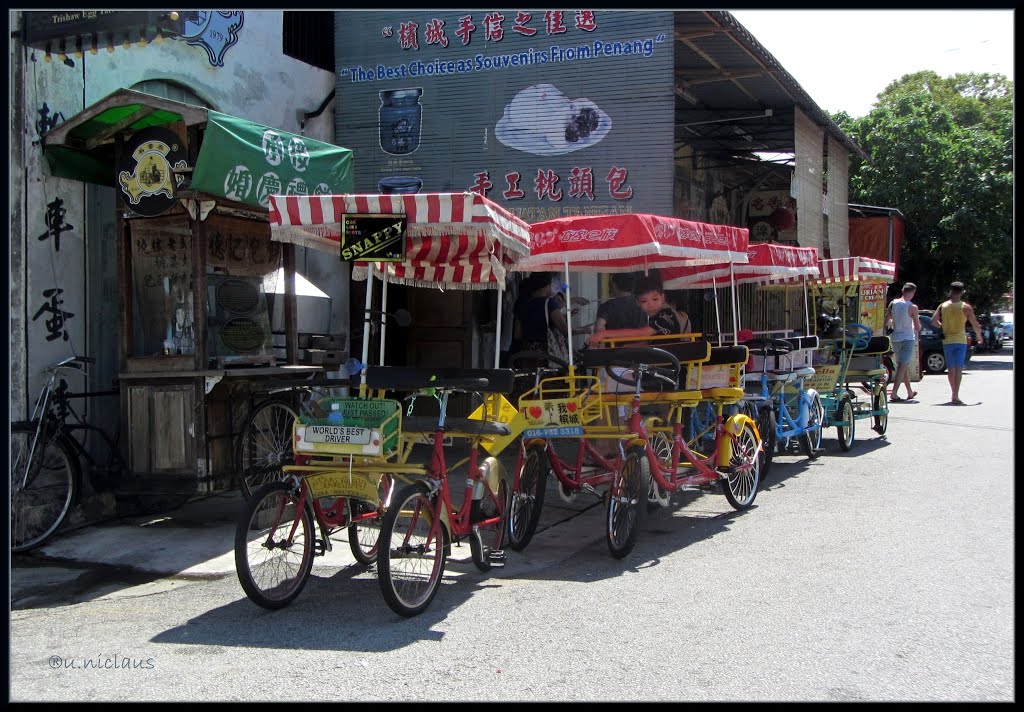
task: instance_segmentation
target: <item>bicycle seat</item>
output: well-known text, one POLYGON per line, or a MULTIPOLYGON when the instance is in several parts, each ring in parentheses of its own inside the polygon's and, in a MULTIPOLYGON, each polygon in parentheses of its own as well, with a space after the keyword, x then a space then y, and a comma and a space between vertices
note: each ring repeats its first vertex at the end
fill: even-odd
MULTIPOLYGON (((512 434, 511 428, 505 423, 460 417, 446 417, 444 429, 446 434, 464 434, 475 435, 508 436, 512 434)), ((404 418, 402 422, 402 429, 406 432, 413 432, 432 433, 438 429, 438 416, 410 416, 404 418)))
POLYGON ((451 367, 415 367, 369 366, 365 369, 367 388, 378 389, 408 391, 429 388, 459 388, 484 392, 509 393, 514 389, 514 372, 510 369, 482 369, 451 367))

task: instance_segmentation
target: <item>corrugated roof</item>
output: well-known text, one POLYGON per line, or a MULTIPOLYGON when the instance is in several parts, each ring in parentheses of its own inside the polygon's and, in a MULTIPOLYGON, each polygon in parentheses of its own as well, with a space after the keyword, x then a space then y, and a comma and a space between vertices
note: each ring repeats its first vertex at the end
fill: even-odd
POLYGON ((868 156, 814 101, 792 76, 731 13, 724 11, 683 11, 675 13, 675 75, 677 128, 681 130, 686 142, 705 152, 739 154, 755 151, 790 153, 795 151, 793 124, 794 107, 798 107, 847 149, 866 160, 868 156))

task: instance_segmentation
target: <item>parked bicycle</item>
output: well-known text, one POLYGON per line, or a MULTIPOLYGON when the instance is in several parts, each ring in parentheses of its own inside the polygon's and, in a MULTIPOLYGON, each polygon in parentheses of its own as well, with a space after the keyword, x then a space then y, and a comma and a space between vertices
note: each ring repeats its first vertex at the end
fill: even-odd
POLYGON ((101 428, 88 422, 74 405, 73 400, 118 395, 118 390, 70 393, 64 376, 86 374, 86 366, 96 361, 90 357, 71 356, 44 370, 45 380, 29 420, 13 422, 11 426, 11 551, 22 552, 40 546, 58 531, 79 497, 83 461, 92 486, 99 491, 116 487, 127 467, 118 449, 118 435, 112 437, 101 428), (99 438, 106 453, 106 458, 95 458, 86 444, 92 433, 99 438))

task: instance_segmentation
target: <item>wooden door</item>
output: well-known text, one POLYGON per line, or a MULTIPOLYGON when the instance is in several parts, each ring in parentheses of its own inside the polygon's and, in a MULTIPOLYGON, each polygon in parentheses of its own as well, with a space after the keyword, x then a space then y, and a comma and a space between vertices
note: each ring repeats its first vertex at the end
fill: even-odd
POLYGON ((445 290, 418 288, 409 288, 406 293, 407 307, 411 314, 412 322, 408 329, 408 340, 406 346, 407 362, 409 366, 452 366, 468 368, 472 366, 472 335, 474 331, 472 301, 472 292, 465 290, 445 290))

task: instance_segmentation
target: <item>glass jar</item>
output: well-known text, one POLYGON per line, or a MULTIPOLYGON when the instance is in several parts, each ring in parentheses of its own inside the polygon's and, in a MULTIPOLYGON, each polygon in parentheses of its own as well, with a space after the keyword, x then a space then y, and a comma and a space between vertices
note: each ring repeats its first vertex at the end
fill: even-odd
POLYGON ((419 147, 422 107, 418 101, 422 93, 422 88, 387 90, 379 92, 381 103, 379 111, 379 143, 384 152, 394 155, 405 155, 413 152, 419 147))

